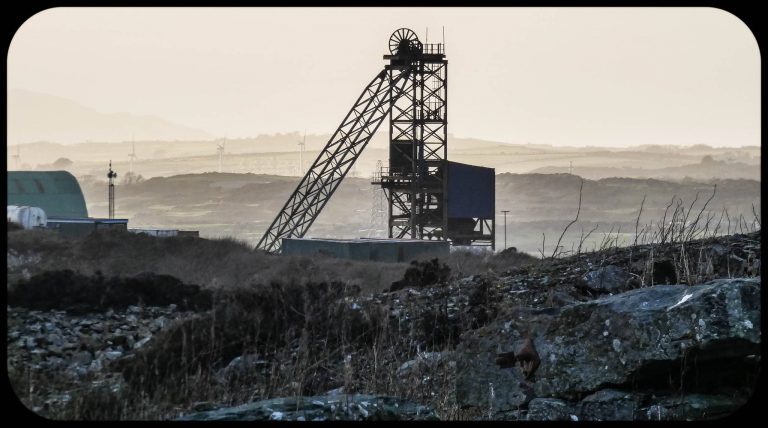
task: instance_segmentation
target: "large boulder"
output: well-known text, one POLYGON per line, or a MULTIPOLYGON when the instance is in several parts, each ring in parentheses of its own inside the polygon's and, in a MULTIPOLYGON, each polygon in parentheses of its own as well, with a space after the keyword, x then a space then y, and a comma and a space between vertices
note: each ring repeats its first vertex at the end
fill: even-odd
MULTIPOLYGON (((500 413, 514 411, 536 397, 558 398, 575 403, 603 389, 650 390, 684 388, 687 393, 707 391, 730 385, 737 388, 757 371, 755 355, 760 354, 760 279, 722 279, 696 286, 660 285, 557 308, 540 309, 520 308, 507 309, 494 323, 464 334, 458 350, 456 390, 458 403, 463 406, 491 407, 500 413), (494 362, 496 353, 519 350, 526 332, 532 336, 541 359, 531 395, 531 385, 524 381, 519 368, 501 369, 494 362)), ((618 398, 617 394, 603 393, 581 404, 594 414, 605 415, 603 403, 611 403, 619 419, 628 418, 625 406, 636 401, 634 397, 618 398)))
POLYGON ((636 411, 635 420, 701 420, 718 419, 729 415, 745 404, 747 400, 743 397, 719 394, 719 395, 690 394, 677 397, 666 397, 636 411))
POLYGON ((614 265, 608 265, 589 271, 582 276, 580 286, 596 293, 614 294, 625 291, 629 288, 629 283, 632 278, 630 274, 624 270, 614 265))
POLYGON ((528 404, 527 420, 544 421, 557 421, 578 420, 578 418, 568 404, 562 400, 551 398, 535 398, 528 404))
POLYGON ((637 394, 611 389, 604 389, 585 397, 579 404, 578 413, 583 420, 634 420, 636 410, 641 404, 643 398, 641 394, 637 394))
POLYGON ((433 420, 437 419, 433 411, 427 407, 408 400, 391 397, 360 394, 350 395, 332 395, 299 397, 277 398, 250 403, 235 407, 192 413, 179 418, 181 420, 226 421, 262 421, 271 420, 304 421, 353 420, 433 420))

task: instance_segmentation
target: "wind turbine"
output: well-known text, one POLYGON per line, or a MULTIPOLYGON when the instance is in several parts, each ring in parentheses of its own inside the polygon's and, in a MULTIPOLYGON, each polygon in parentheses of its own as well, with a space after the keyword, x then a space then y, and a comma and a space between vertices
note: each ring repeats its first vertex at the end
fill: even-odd
POLYGON ((222 171, 222 164, 223 156, 225 148, 226 138, 222 139, 222 143, 217 145, 217 151, 219 156, 219 160, 218 171, 220 174, 222 171))
POLYGON ((305 128, 303 140, 298 142, 298 144, 300 147, 300 174, 298 175, 302 176, 304 175, 303 162, 303 153, 305 149, 306 137, 306 130, 305 128))
POLYGON ((20 145, 21 144, 17 143, 17 147, 16 154, 11 156, 15 159, 16 166, 16 170, 19 170, 20 160, 20 145))
POLYGON ((129 153, 130 165, 129 170, 129 174, 132 174, 133 172, 133 163, 136 158, 135 148, 135 144, 132 140, 132 151, 133 152, 129 153))

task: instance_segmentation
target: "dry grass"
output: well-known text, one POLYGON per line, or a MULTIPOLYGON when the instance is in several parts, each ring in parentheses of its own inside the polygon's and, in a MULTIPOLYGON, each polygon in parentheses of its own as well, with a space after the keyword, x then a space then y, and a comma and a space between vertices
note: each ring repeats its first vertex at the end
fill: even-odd
MULTIPOLYGON (((46 391, 61 389, 70 391, 71 398, 65 405, 45 406, 44 415, 56 419, 169 419, 191 409, 195 402, 207 401, 226 406, 279 396, 311 395, 342 387, 346 393, 362 392, 399 396, 432 405, 442 419, 470 419, 477 416, 478 409, 460 409, 455 400, 455 368, 448 359, 425 359, 405 372, 397 373, 400 367, 428 351, 450 354, 462 333, 494 321, 499 307, 489 287, 497 274, 512 269, 543 269, 546 262, 553 269, 588 258, 601 264, 627 260, 628 265, 639 266, 638 286, 648 286, 659 282, 659 266, 665 266, 675 275, 675 283, 693 284, 713 277, 745 274, 727 263, 732 253, 717 258, 708 249, 714 242, 694 239, 703 235, 691 223, 663 222, 665 242, 646 243, 640 238, 638 247, 620 248, 616 239, 607 239, 600 252, 542 261, 523 253, 509 251, 491 256, 457 252, 440 261, 451 269, 450 278, 484 274, 468 297, 471 310, 450 321, 447 316, 447 299, 442 293, 430 298, 429 307, 405 307, 406 312, 421 314, 407 325, 391 315, 388 306, 358 299, 361 304, 352 305, 352 299, 387 287, 406 272, 407 265, 356 262, 326 258, 276 257, 253 251, 249 246, 231 239, 157 238, 125 234, 96 234, 80 240, 65 240, 51 235, 29 234, 24 231, 9 233, 9 246, 19 252, 42 250, 48 260, 41 263, 40 270, 70 265, 85 276, 100 269, 105 275, 128 276, 145 271, 174 275, 186 283, 199 284, 211 292, 212 309, 173 324, 132 358, 115 365, 124 378, 121 389, 104 386, 75 389, 54 377, 40 378, 9 367, 10 384, 28 407, 43 406, 46 391), (250 356, 264 362, 247 367, 245 371, 225 376, 221 370, 237 356, 250 356), (35 248, 35 239, 41 239, 43 244, 35 248)), ((684 213, 699 212, 687 206, 684 213)), ((672 217, 686 216, 680 211, 672 217)))
MULTIPOLYGON (((407 267, 405 263, 396 264, 352 261, 321 257, 317 258, 269 255, 252 249, 250 245, 232 238, 206 239, 187 237, 156 238, 150 236, 116 231, 93 233, 83 238, 67 238, 47 230, 22 230, 8 233, 8 249, 16 254, 39 256, 40 260, 25 267, 31 275, 42 272, 69 269, 84 275, 95 275, 98 271, 105 276, 129 277, 148 272, 173 276, 184 282, 214 289, 240 286, 253 282, 268 283, 272 281, 339 281, 357 285, 368 291, 381 291, 400 278, 407 267)), ((12 283, 14 278, 9 271, 8 282, 12 283)))
POLYGON ((150 346, 139 351, 136 356, 115 366, 122 374, 125 381, 122 387, 74 388, 63 380, 54 378, 31 378, 15 369, 9 373, 14 390, 26 405, 44 407, 44 416, 56 419, 160 419, 174 417, 200 400, 230 405, 278 396, 313 395, 341 387, 348 393, 370 392, 416 399, 422 402, 438 401, 439 412, 459 412, 451 397, 453 368, 444 363, 425 364, 402 376, 397 376, 397 370, 403 363, 416 357, 420 343, 427 343, 432 351, 449 350, 457 343, 459 331, 446 331, 440 317, 427 318, 404 331, 382 308, 375 305, 356 307, 349 304, 347 298, 359 295, 360 289, 337 283, 278 283, 220 290, 215 296, 215 306, 212 310, 175 324, 160 333, 150 346), (267 363, 227 377, 217 374, 236 356, 257 356, 267 363), (71 399, 62 406, 44 406, 45 392, 58 388, 69 390, 71 399))
MULTIPOLYGON (((355 261, 329 257, 275 256, 254 250, 249 244, 233 238, 207 239, 184 237, 157 238, 145 235, 114 231, 96 232, 81 238, 67 238, 47 230, 21 230, 8 233, 8 249, 18 254, 40 256, 40 261, 26 267, 31 275, 42 272, 68 269, 84 275, 94 275, 98 272, 107 277, 128 277, 148 272, 173 276, 186 283, 213 289, 241 286, 248 283, 293 282, 331 282, 336 281, 359 286, 363 292, 381 292, 402 277, 410 264, 355 261)), ((459 251, 440 260, 450 267, 454 277, 501 272, 513 266, 531 262, 533 258, 524 253, 514 253, 478 255, 459 251)), ((9 284, 14 282, 9 272, 9 284)), ((429 257, 424 255, 419 260, 429 257)))
MULTIPOLYGON (((160 333, 155 343, 118 367, 126 380, 122 388, 77 386, 67 379, 28 373, 16 367, 9 371, 12 386, 27 406, 43 408, 42 414, 58 419, 153 419, 174 417, 197 401, 211 401, 225 405, 284 395, 317 394, 342 386, 346 392, 373 392, 442 403, 437 411, 457 417, 460 413, 449 393, 454 369, 442 363, 418 367, 405 376, 397 376, 397 369, 427 347, 432 351, 451 350, 461 332, 454 323, 447 323, 445 310, 429 311, 419 322, 407 327, 390 318, 386 309, 373 304, 355 308, 348 302, 351 297, 383 291, 403 276, 409 264, 358 262, 321 257, 316 258, 273 256, 252 250, 247 244, 231 239, 160 238, 116 232, 96 233, 80 239, 68 239, 46 231, 16 231, 8 234, 10 249, 18 254, 38 254, 42 260, 31 267, 32 278, 9 285, 11 300, 19 305, 48 309, 80 305, 84 311, 156 301, 166 305, 165 293, 149 296, 153 281, 167 274, 180 279, 169 287, 184 295, 197 283, 213 307, 160 333), (243 355, 258 356, 269 364, 245 374, 223 379, 215 374, 236 357, 243 355), (62 405, 44 404, 51 391, 69 391, 71 399, 62 405)), ((510 252, 499 255, 480 255, 458 252, 445 259, 455 271, 444 271, 454 277, 493 272, 532 262, 532 256, 510 252)))

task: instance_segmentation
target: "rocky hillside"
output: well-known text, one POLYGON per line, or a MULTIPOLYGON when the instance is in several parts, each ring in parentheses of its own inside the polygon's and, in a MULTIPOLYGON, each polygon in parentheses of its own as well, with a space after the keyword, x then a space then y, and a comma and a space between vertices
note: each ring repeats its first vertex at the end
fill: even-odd
MULTIPOLYGON (((97 274, 57 271, 21 275, 8 290, 8 366, 11 385, 24 405, 47 417, 72 419, 305 420, 439 419, 464 420, 701 420, 729 415, 750 400, 759 372, 761 356, 760 232, 690 241, 619 248, 539 261, 516 258, 512 251, 496 256, 510 258, 482 274, 468 275, 438 261, 413 263, 391 288, 367 293, 348 283, 293 279, 260 281, 257 274, 244 283, 225 288, 187 283, 160 275, 97 278, 97 274), (51 291, 54 283, 69 291, 62 294, 91 297, 69 300, 51 291)), ((28 256, 15 254, 14 265, 36 262, 28 256)))

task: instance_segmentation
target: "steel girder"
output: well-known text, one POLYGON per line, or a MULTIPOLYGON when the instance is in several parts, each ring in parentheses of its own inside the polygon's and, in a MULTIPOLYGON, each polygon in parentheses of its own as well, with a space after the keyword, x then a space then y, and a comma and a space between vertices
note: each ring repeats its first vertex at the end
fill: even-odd
POLYGON ((384 119, 389 113, 393 103, 402 96, 406 85, 412 72, 410 67, 401 67, 384 69, 369 83, 326 145, 256 246, 269 252, 280 252, 283 237, 303 237, 341 182, 384 119))

